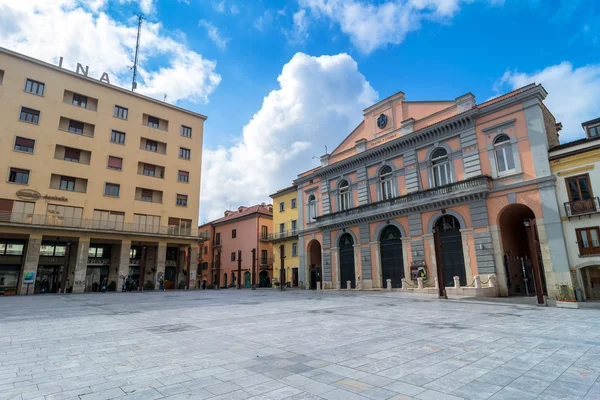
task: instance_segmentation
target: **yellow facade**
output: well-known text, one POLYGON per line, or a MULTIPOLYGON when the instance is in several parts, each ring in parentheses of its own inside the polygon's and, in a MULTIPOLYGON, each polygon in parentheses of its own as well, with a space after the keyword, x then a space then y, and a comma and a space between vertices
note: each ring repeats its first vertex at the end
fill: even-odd
POLYGON ((281 190, 271 195, 273 202, 273 233, 269 236, 273 246, 273 277, 277 282, 281 282, 281 262, 280 249, 283 244, 284 247, 284 260, 285 278, 284 283, 289 283, 289 286, 294 287, 302 285, 301 278, 299 278, 299 254, 300 250, 298 246, 298 210, 297 187, 293 186, 281 190))
POLYGON ((196 253, 203 129, 205 116, 114 86, 85 75, 84 69, 75 72, 0 48, 0 169, 5 177, 0 183, 0 285, 16 285, 19 293, 38 291, 42 278, 51 291, 87 291, 102 286, 102 281, 116 283, 120 289, 125 277, 138 270, 139 289, 146 282, 158 284, 162 275, 173 284, 195 285, 195 263, 189 263, 189 251, 196 253), (6 254, 7 243, 17 240, 22 247, 20 269, 16 276, 17 259, 6 254), (23 279, 33 273, 33 281, 28 289, 23 279), (104 272, 95 271, 100 265, 104 272))

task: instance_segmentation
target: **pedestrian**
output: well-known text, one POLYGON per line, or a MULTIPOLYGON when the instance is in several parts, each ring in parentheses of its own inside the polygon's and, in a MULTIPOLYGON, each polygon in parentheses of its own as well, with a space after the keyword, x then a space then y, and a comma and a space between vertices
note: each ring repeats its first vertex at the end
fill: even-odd
POLYGON ((127 290, 127 278, 123 276, 122 279, 123 279, 122 286, 122 292, 126 292, 127 290))
POLYGON ((159 278, 159 289, 160 291, 164 291, 164 278, 161 274, 159 278))

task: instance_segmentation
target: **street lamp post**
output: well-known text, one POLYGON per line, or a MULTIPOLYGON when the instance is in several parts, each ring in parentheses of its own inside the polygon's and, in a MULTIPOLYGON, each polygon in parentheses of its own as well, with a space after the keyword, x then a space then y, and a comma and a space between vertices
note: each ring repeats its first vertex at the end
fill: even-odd
POLYGON ((238 250, 238 277, 237 275, 238 283, 238 290, 241 289, 241 267, 242 259, 241 254, 242 254, 241 250, 238 250))

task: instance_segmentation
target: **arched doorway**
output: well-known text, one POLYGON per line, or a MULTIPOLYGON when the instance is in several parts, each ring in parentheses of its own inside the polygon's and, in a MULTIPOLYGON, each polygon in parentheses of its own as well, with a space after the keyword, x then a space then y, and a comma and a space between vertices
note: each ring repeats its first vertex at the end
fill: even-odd
POLYGON ((259 274, 259 287, 270 287, 271 285, 268 273, 266 272, 268 271, 261 271, 259 274))
POLYGON ((246 288, 250 288, 251 286, 251 273, 248 271, 244 273, 244 285, 246 288))
POLYGON ((313 240, 308 244, 309 256, 309 263, 310 285, 310 289, 315 290, 317 287, 317 282, 322 282, 322 263, 321 265, 322 255, 321 244, 317 240, 313 240))
MULTIPOLYGON (((535 213, 528 207, 521 204, 511 204, 502 210, 499 217, 499 223, 503 252, 503 265, 506 275, 506 283, 509 296, 533 296, 536 294, 534 280, 532 260, 527 232, 524 221, 535 219, 535 213)), ((543 266, 541 269, 543 286, 545 286, 543 272, 543 266)))
POLYGON ((382 279, 382 284, 384 288, 387 288, 387 279, 391 279, 391 286, 394 288, 399 288, 403 285, 401 281, 404 277, 404 268, 402 247, 401 234, 400 230, 395 225, 389 225, 383 229, 380 235, 380 248, 382 279))
POLYGON ((351 287, 355 289, 355 277, 354 246, 354 241, 351 235, 347 233, 344 233, 339 240, 340 266, 340 283, 342 288, 346 288, 346 282, 349 281, 351 282, 351 287))
POLYGON ((435 225, 440 235, 441 253, 441 258, 443 267, 444 281, 445 287, 449 287, 454 286, 454 275, 459 277, 461 286, 467 286, 462 240, 460 223, 457 218, 449 214, 441 216, 437 221, 435 225))
POLYGON ((227 273, 224 274, 223 283, 223 287, 227 288, 228 286, 228 277, 227 273))

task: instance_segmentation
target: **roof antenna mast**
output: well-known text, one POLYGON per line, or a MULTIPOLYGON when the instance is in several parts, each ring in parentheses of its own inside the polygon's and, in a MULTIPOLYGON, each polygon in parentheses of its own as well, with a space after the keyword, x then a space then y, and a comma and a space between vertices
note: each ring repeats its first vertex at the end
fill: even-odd
POLYGON ((137 39, 135 52, 135 56, 133 68, 132 91, 134 91, 137 87, 136 76, 137 78, 137 71, 138 57, 140 41, 142 22, 145 18, 144 18, 143 14, 136 14, 138 18, 138 24, 137 39))

